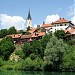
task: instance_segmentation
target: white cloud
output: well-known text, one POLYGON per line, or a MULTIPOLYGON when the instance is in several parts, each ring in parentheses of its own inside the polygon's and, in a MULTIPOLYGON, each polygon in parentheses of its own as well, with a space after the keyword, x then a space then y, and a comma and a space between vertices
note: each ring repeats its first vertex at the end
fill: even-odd
POLYGON ((71 19, 72 22, 75 26, 75 17, 74 15, 71 19))
POLYGON ((13 26, 18 30, 23 29, 23 28, 25 24, 25 19, 24 21, 23 17, 19 16, 10 16, 6 14, 0 14, 0 29, 2 29, 7 28, 7 29, 13 26))
POLYGON ((45 23, 51 23, 59 19, 60 18, 58 14, 54 14, 56 15, 48 15, 45 20, 45 23))

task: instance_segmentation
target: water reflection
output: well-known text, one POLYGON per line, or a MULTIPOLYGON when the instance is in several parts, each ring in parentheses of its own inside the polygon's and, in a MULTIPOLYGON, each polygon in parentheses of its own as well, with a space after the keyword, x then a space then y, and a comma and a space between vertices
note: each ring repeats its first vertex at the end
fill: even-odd
POLYGON ((38 71, 39 72, 34 71, 36 72, 30 71, 21 71, 9 70, 10 71, 4 70, 6 71, 0 71, 0 75, 75 75, 75 73, 73 72, 40 72, 38 71))

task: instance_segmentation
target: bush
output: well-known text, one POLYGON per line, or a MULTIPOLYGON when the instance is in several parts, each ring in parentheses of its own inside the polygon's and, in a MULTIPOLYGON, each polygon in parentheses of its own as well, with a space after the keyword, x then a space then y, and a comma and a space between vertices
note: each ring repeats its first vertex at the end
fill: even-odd
POLYGON ((22 64, 22 69, 25 70, 29 71, 30 69, 30 71, 33 70, 34 70, 34 62, 28 57, 29 58, 25 58, 27 59, 23 61, 22 64))
POLYGON ((16 55, 20 55, 18 56, 23 59, 25 56, 22 50, 16 50, 15 53, 16 55))
POLYGON ((34 70, 38 71, 43 70, 44 70, 43 66, 44 66, 43 60, 41 58, 37 57, 33 62, 34 62, 34 70))
POLYGON ((38 56, 33 53, 28 56, 32 59, 30 60, 33 60, 38 56))
POLYGON ((0 65, 1 67, 4 63, 1 57, 0 59, 0 65))

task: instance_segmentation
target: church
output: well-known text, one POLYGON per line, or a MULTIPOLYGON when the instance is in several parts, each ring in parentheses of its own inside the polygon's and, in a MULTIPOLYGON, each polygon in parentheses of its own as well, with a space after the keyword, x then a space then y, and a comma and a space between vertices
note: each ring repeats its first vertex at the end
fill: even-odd
POLYGON ((29 10, 28 15, 26 22, 27 22, 27 27, 33 28, 32 27, 32 20, 30 12, 30 8, 29 10))

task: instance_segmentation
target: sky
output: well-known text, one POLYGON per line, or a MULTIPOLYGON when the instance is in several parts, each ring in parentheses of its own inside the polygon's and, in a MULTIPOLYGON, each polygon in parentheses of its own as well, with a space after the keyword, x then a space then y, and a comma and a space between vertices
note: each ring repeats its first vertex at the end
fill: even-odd
POLYGON ((26 26, 26 21, 28 14, 29 8, 30 10, 30 12, 31 14, 33 27, 37 27, 35 26, 42 24, 44 20, 45 23, 49 23, 53 22, 57 20, 61 17, 62 18, 64 18, 68 20, 72 21, 73 24, 75 24, 75 0, 0 0, 0 29, 8 28, 12 26, 13 26, 17 27, 15 28, 19 30, 22 29, 24 30, 26 26))

